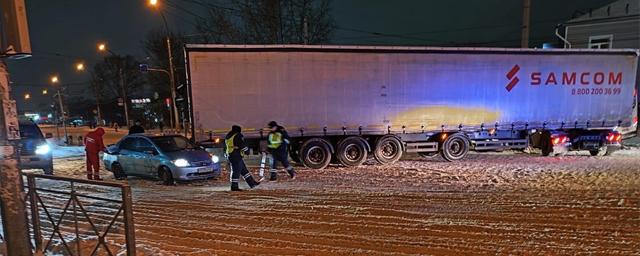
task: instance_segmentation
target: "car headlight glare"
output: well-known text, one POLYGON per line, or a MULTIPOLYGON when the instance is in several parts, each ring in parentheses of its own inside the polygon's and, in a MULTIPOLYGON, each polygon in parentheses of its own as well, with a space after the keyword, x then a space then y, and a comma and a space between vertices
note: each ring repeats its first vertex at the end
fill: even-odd
POLYGON ((50 146, 48 144, 44 144, 36 147, 35 153, 39 155, 43 155, 48 154, 51 150, 50 146))
POLYGON ((218 163, 220 159, 219 158, 218 156, 214 155, 211 157, 212 162, 214 163, 218 163))
POLYGON ((173 162, 176 167, 186 167, 190 165, 190 164, 187 160, 183 159, 176 159, 178 160, 174 160, 173 162))

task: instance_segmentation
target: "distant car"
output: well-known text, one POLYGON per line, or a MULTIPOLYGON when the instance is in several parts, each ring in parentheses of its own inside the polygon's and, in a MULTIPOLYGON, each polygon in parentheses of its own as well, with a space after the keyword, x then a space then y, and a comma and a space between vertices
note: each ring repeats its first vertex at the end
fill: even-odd
POLYGON ((19 165, 20 169, 42 169, 46 175, 53 175, 52 151, 50 147, 38 126, 33 121, 19 121, 19 128, 21 139, 20 138, 19 159, 19 165))
POLYGON ((158 178, 163 181, 165 185, 173 184, 175 180, 184 181, 215 178, 220 176, 220 157, 209 153, 202 148, 193 144, 186 137, 179 135, 166 135, 132 134, 122 138, 117 144, 109 146, 103 156, 103 161, 106 169, 112 172, 117 179, 122 179, 128 176, 138 176, 158 178))

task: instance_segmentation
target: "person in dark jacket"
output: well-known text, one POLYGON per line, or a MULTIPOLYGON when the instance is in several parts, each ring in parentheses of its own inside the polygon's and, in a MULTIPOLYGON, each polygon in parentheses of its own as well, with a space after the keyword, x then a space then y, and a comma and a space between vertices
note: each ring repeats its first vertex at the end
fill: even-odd
POLYGON ((225 136, 225 153, 229 160, 231 168, 231 191, 242 191, 239 187, 239 178, 241 174, 251 189, 260 184, 261 183, 256 182, 244 163, 243 157, 248 148, 243 138, 241 131, 241 127, 233 124, 231 131, 225 136))
POLYGON ((141 126, 141 122, 138 120, 136 120, 134 124, 134 125, 129 128, 129 133, 127 134, 131 135, 132 134, 145 133, 145 131, 143 127, 141 126))
POLYGON ((296 179, 296 173, 293 168, 290 164, 288 160, 288 148, 290 139, 285 129, 274 121, 270 121, 268 126, 271 130, 268 137, 268 148, 272 156, 270 175, 270 180, 273 181, 277 180, 277 163, 279 162, 286 168, 287 172, 292 179, 296 179))
POLYGON ((84 139, 85 150, 86 152, 86 166, 87 178, 90 180, 102 180, 99 173, 100 169, 99 151, 105 151, 105 147, 103 141, 103 136, 105 133, 103 128, 97 128, 96 130, 91 132, 87 133, 84 139))

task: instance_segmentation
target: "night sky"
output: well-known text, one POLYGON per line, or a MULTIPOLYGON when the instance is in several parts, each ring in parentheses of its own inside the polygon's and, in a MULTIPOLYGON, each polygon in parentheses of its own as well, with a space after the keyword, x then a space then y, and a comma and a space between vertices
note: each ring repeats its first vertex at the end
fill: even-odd
MULTIPOLYGON (((96 43, 107 42, 110 48, 118 54, 131 54, 141 59, 145 58, 141 42, 150 30, 162 28, 160 14, 146 6, 146 0, 26 0, 27 6, 33 57, 9 62, 12 85, 12 96, 17 100, 20 112, 33 110, 52 103, 51 95, 41 95, 42 89, 49 87, 49 77, 53 74, 58 74, 63 84, 68 84, 68 97, 90 95, 89 76, 87 72, 79 73, 75 71, 75 62, 84 61, 88 71, 103 56, 96 51, 96 43), (23 97, 28 91, 33 98, 26 102, 23 97)), ((519 47, 522 0, 476 0, 454 1, 412 0, 333 0, 332 11, 337 28, 334 33, 332 44, 454 46, 459 45, 519 47)), ((532 17, 531 46, 539 46, 544 42, 555 42, 554 33, 555 24, 568 20, 577 11, 587 11, 591 8, 596 9, 614 0, 532 0, 532 17)), ((186 34, 193 33, 193 16, 179 9, 164 6, 170 27, 186 34)), ((203 13, 202 9, 186 0, 169 0, 170 4, 176 5, 195 13, 203 13)), ((219 1, 208 0, 214 4, 219 1)))

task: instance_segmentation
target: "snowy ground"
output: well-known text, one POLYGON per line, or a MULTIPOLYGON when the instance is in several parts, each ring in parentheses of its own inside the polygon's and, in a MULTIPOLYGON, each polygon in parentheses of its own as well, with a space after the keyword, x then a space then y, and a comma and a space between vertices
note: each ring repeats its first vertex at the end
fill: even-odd
MULTIPOLYGON (((323 170, 299 170, 299 179, 292 181, 281 174, 279 181, 263 183, 258 189, 236 193, 228 193, 228 179, 182 184, 171 187, 159 185, 156 181, 133 178, 127 180, 133 189, 137 243, 140 255, 285 254, 328 255, 498 254, 589 254, 632 255, 640 252, 640 148, 632 147, 609 157, 591 157, 586 154, 573 154, 563 157, 543 157, 515 152, 471 154, 463 161, 449 163, 437 158, 425 159, 412 154, 396 164, 382 166, 369 165, 358 168, 333 167, 323 170)), ((54 160, 56 175, 83 177, 84 163, 83 157, 67 157, 54 160)), ((122 242, 121 237, 110 238, 115 245, 122 242)))

